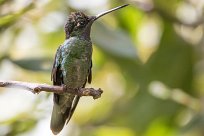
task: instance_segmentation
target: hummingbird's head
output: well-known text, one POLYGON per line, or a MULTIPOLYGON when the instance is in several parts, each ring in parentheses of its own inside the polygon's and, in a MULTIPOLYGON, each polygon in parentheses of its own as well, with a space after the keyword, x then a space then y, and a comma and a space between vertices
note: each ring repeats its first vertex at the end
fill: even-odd
POLYGON ((82 12, 75 12, 71 13, 68 17, 68 19, 65 25, 66 40, 67 39, 70 37, 75 36, 80 36, 86 39, 90 39, 90 35, 91 27, 94 21, 103 16, 111 12, 119 9, 124 7, 128 5, 129 4, 125 4, 125 5, 120 6, 109 10, 99 14, 95 16, 88 16, 86 15, 82 12))
POLYGON ((92 18, 86 15, 82 12, 74 12, 70 14, 68 18, 66 25, 65 23, 65 27, 66 39, 67 39, 72 36, 74 36, 81 35, 87 26, 90 22, 94 22, 90 19, 92 18))

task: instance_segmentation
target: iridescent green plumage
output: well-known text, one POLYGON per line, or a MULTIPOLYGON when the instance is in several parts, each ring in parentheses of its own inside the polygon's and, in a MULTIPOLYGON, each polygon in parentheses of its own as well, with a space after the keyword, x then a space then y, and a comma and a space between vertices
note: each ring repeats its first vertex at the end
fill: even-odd
MULTIPOLYGON (((86 83, 88 76, 91 82, 91 68, 92 44, 89 37, 83 37, 83 33, 87 30, 85 26, 89 23, 89 18, 82 13, 78 12, 71 14, 66 25, 65 24, 66 39, 64 43, 58 48, 55 59, 52 72, 52 77, 54 85, 66 85, 67 87, 75 89, 84 87, 86 83), (76 22, 69 21, 73 20, 76 22)), ((51 128, 54 134, 56 134, 61 131, 66 121, 69 121, 75 109, 80 97, 72 94, 64 93, 66 94, 54 94, 54 104, 51 121, 51 128)))
MULTIPOLYGON (((70 88, 77 89, 85 87, 87 81, 91 83, 92 76, 91 72, 92 62, 92 45, 90 37, 91 26, 95 20, 106 14, 118 9, 119 9, 124 7, 128 5, 124 5, 107 11, 100 14, 96 16, 87 16, 81 12, 76 12, 71 14, 68 18, 68 20, 65 26, 66 40, 58 49, 55 56, 55 59, 52 71, 52 76, 53 84, 61 86, 61 85, 65 85, 70 88)), ((62 129, 66 121, 68 123, 71 118, 80 98, 79 96, 72 94, 65 93, 63 94, 54 94, 54 103, 50 126, 53 133, 58 134, 62 129)))

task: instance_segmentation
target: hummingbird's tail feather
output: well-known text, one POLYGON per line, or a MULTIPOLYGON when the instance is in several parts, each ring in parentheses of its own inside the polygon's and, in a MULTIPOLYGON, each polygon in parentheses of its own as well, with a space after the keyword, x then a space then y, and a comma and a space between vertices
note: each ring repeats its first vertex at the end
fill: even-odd
POLYGON ((72 116, 75 110, 80 99, 80 96, 75 96, 75 98, 73 102, 72 107, 70 111, 69 116, 68 116, 66 124, 68 124, 68 123, 72 116))
POLYGON ((69 113, 68 112, 70 111, 71 107, 68 107, 65 113, 59 112, 61 111, 61 107, 57 104, 55 103, 53 107, 52 115, 51 118, 51 122, 50 127, 53 133, 53 134, 57 135, 63 128, 69 113))
MULTIPOLYGON (((62 106, 58 103, 54 102, 54 104, 51 118, 51 122, 50 127, 53 133, 53 134, 57 135, 63 128, 66 121, 66 125, 68 123, 72 116, 75 110, 80 98, 80 96, 73 96, 73 101, 71 103, 67 102, 66 103, 68 104, 66 108, 65 112, 62 112, 62 106)), ((63 96, 61 96, 60 99, 63 99, 63 96)))

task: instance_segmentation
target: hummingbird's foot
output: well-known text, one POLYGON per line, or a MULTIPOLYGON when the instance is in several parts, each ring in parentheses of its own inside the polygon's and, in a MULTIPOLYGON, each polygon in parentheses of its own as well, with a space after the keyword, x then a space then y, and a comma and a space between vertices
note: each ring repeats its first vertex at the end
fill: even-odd
POLYGON ((91 96, 94 98, 92 99, 97 99, 101 97, 101 95, 103 92, 101 88, 97 89, 91 88, 81 88, 83 87, 75 88, 71 88, 65 85, 62 85, 63 89, 64 91, 65 89, 65 93, 69 93, 77 95, 81 97, 82 96, 91 96))
POLYGON ((67 90, 69 88, 65 85, 64 84, 60 85, 63 87, 63 90, 67 90))
POLYGON ((79 88, 75 88, 74 90, 77 94, 79 96, 83 96, 82 93, 83 95, 82 87, 77 87, 79 88))

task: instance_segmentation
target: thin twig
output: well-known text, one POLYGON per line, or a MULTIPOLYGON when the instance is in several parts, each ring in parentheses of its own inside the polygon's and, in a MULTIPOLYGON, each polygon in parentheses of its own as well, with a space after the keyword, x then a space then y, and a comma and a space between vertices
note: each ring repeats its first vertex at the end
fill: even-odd
POLYGON ((36 93, 40 93, 41 91, 57 93, 59 94, 62 93, 69 93, 74 94, 80 96, 91 96, 95 99, 100 98, 103 92, 100 88, 96 90, 97 89, 91 88, 83 88, 75 89, 69 88, 65 86, 54 86, 45 84, 33 83, 24 82, 16 81, 0 81, 0 87, 15 88, 20 88, 26 90, 28 90, 35 94, 36 93))

